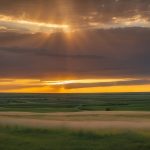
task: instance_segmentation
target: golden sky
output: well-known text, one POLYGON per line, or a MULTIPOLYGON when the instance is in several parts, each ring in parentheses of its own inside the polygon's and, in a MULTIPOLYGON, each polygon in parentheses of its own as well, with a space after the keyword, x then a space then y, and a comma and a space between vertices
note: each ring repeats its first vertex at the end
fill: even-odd
POLYGON ((108 92, 150 92, 150 46, 149 42, 150 36, 150 0, 144 0, 78 0, 32 0, 28 1, 22 0, 1 0, 0 3, 0 92, 21 92, 30 93, 34 92, 45 93, 79 93, 108 92))

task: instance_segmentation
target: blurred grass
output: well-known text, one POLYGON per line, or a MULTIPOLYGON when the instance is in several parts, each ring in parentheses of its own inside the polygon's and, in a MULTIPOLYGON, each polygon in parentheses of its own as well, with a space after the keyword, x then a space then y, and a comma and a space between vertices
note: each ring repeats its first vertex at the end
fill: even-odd
POLYGON ((150 132, 148 131, 131 131, 133 132, 127 131, 114 131, 108 130, 110 131, 79 131, 63 129, 36 129, 20 127, 8 127, 1 126, 0 129, 0 149, 3 150, 149 150, 150 148, 150 132))

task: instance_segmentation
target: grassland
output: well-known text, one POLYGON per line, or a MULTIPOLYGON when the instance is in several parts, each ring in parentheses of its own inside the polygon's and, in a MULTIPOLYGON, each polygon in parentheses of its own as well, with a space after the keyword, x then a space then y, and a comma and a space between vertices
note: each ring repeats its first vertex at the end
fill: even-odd
POLYGON ((150 132, 144 131, 131 132, 127 131, 100 131, 102 130, 94 131, 77 131, 65 129, 38 129, 19 127, 2 127, 1 125, 0 130, 0 149, 3 150, 57 150, 121 150, 149 150, 150 148, 150 132))
POLYGON ((0 111, 12 111, 43 112, 62 112, 81 111, 98 111, 103 110, 120 111, 150 111, 150 93, 127 93, 123 94, 124 93, 120 94, 0 94, 0 111))
POLYGON ((0 150, 150 150, 150 93, 129 93, 123 94, 120 94, 0 94, 0 150))

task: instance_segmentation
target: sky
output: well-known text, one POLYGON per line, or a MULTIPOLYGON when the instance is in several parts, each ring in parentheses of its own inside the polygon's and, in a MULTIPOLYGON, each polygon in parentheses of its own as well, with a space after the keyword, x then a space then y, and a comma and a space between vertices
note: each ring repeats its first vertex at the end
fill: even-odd
POLYGON ((150 0, 0 0, 0 92, 46 93, 78 93, 109 92, 150 92, 150 0))

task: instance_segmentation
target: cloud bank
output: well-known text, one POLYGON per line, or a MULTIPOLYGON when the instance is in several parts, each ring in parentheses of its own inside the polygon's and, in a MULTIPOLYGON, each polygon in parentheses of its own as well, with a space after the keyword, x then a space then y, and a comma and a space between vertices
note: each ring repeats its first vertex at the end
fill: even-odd
MULTIPOLYGON (((131 78, 134 80, 127 83, 130 85, 133 84, 145 84, 149 83, 150 71, 150 46, 149 42, 150 36, 150 0, 81 0, 32 0, 28 1, 20 0, 1 0, 0 5, 0 78, 17 79, 28 79, 51 80, 74 78, 75 79, 88 79, 111 78, 131 78)), ((92 84, 80 84, 67 85, 66 88, 87 87, 110 86, 115 83, 108 83, 104 85, 100 83, 92 84)), ((123 82, 118 82, 114 84, 117 86, 127 84, 123 82)))

